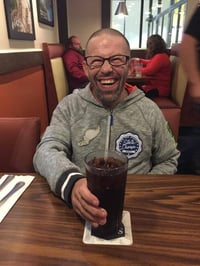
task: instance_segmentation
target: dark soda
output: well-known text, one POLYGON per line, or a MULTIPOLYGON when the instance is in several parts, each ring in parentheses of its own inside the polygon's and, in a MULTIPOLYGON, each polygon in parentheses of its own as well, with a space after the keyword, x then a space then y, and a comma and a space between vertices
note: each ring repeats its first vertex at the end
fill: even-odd
POLYGON ((93 194, 96 195, 100 202, 100 207, 105 208, 108 214, 107 219, 107 223, 104 225, 99 225, 98 228, 92 228, 92 235, 102 238, 107 239, 113 239, 119 237, 124 236, 125 232, 124 226, 122 222, 122 217, 124 202, 125 188, 126 184, 127 168, 127 157, 122 160, 118 158, 110 157, 105 158, 103 157, 95 157, 89 160, 86 165, 86 171, 87 183, 88 187, 93 194))

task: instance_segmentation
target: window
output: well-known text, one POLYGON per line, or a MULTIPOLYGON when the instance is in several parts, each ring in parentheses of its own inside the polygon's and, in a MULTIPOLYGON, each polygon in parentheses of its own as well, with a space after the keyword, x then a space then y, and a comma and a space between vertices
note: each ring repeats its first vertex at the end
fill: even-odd
POLYGON ((146 48, 146 41, 148 37, 153 34, 160 34, 166 42, 168 47, 169 47, 174 43, 180 42, 182 37, 183 28, 186 9, 187 4, 187 0, 125 0, 128 12, 128 16, 114 15, 116 9, 118 4, 121 0, 111 0, 111 27, 116 29, 122 32, 126 36, 130 43, 131 49, 138 48, 146 48))

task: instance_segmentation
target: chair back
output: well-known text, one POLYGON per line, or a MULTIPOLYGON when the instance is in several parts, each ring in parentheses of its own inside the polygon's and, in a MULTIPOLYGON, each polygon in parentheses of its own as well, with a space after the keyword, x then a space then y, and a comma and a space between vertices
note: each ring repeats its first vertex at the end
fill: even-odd
POLYGON ((185 73, 179 58, 180 57, 173 55, 170 56, 171 66, 171 97, 173 101, 174 102, 180 107, 182 107, 185 94, 187 86, 188 81, 185 73))
POLYGON ((65 69, 62 57, 64 53, 65 50, 63 45, 62 44, 52 43, 43 43, 42 46, 44 62, 45 71, 47 88, 47 94, 50 117, 52 113, 59 101, 69 93, 69 88, 65 69))
POLYGON ((2 54, 0 51, 0 98, 1 102, 0 107, 0 117, 39 117, 41 122, 41 135, 43 134, 50 121, 49 119, 47 97, 47 92, 43 60, 42 51, 28 51, 10 52, 6 52, 2 51, 2 54))
POLYGON ((33 158, 36 148, 36 147, 40 140, 40 118, 36 117, 0 117, 0 158, 1 156, 0 163, 0 172, 8 172, 25 173, 29 173, 34 172, 33 163, 33 158))
POLYGON ((54 80, 56 89, 56 91, 58 102, 64 97, 68 94, 68 82, 66 78, 66 74, 63 61, 62 58, 58 57, 59 58, 52 58, 51 61, 51 65, 53 73, 54 80))
POLYGON ((177 45, 172 47, 170 54, 171 68, 171 85, 170 83, 171 90, 171 94, 169 98, 167 97, 159 97, 153 98, 153 101, 156 102, 162 111, 165 117, 168 122, 176 141, 178 140, 179 130, 180 124, 180 120, 183 104, 188 82, 181 63, 180 60, 178 52, 179 48, 179 46, 177 45))

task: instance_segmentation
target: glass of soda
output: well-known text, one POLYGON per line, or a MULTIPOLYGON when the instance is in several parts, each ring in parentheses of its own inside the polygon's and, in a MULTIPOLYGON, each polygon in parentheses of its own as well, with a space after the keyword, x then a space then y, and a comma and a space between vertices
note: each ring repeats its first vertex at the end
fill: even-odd
POLYGON ((85 167, 86 171, 87 185, 90 191, 99 199, 100 203, 100 207, 104 208, 108 212, 107 219, 107 223, 104 225, 100 225, 96 228, 91 227, 91 234, 97 237, 103 238, 108 240, 124 236, 125 234, 125 229, 122 220, 125 193, 128 161, 126 156, 120 152, 114 151, 108 151, 105 155, 105 151, 96 151, 88 154, 85 158, 85 167))
POLYGON ((142 76, 142 63, 141 63, 139 58, 135 58, 134 60, 134 64, 135 76, 137 78, 141 78, 142 76))

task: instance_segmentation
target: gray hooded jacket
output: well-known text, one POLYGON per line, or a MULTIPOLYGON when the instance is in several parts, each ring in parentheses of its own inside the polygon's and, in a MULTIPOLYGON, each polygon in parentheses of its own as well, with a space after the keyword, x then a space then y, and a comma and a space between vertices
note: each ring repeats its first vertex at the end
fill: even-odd
POLYGON ((171 134, 168 129, 166 120, 164 118, 161 111, 153 101, 145 97, 143 92, 138 89, 131 93, 124 101, 119 104, 111 111, 104 108, 94 97, 87 84, 86 88, 82 89, 77 93, 71 94, 64 98, 58 105, 53 114, 50 126, 48 126, 37 148, 34 158, 34 166, 36 171, 46 178, 53 192, 64 200, 71 206, 71 191, 74 184, 77 180, 84 177, 85 173, 84 162, 84 158, 89 152, 105 148, 105 142, 109 140, 109 149, 120 151, 128 157, 128 173, 145 174, 174 174, 177 169, 177 160, 179 156, 179 152, 176 148, 176 144, 171 134))

